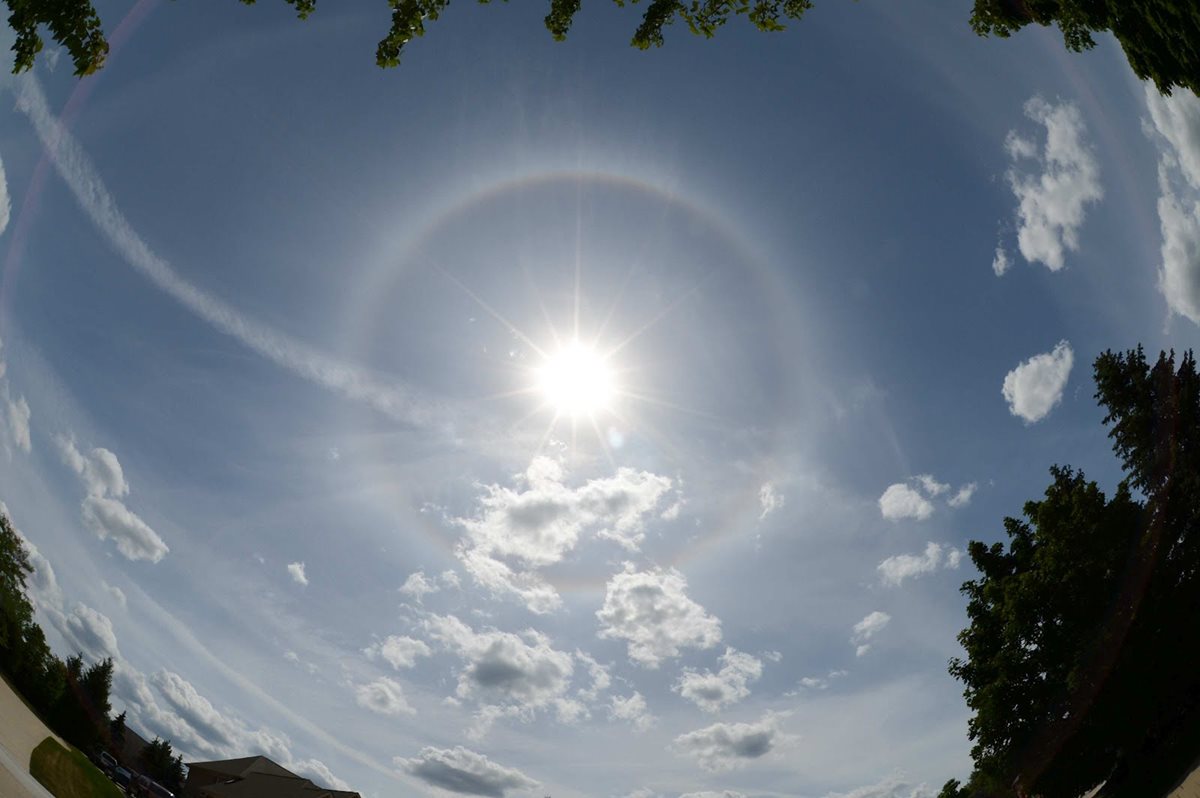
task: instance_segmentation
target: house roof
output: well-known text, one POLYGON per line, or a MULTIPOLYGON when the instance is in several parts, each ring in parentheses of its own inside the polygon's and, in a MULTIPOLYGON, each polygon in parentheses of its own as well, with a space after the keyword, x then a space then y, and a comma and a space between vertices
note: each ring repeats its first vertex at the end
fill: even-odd
POLYGON ((206 794, 222 798, 361 798, 357 792, 331 790, 318 786, 311 781, 291 772, 264 756, 256 756, 227 760, 188 763, 190 780, 192 770, 205 770, 229 777, 227 780, 205 785, 202 789, 206 794))
POLYGON ((330 790, 318 787, 310 781, 297 776, 285 776, 262 773, 250 773, 245 776, 221 783, 207 785, 202 788, 205 793, 216 798, 330 798, 330 790))
POLYGON ((227 760, 187 763, 188 768, 199 768, 235 777, 243 777, 253 773, 262 773, 287 778, 302 778, 264 756, 254 756, 227 760))

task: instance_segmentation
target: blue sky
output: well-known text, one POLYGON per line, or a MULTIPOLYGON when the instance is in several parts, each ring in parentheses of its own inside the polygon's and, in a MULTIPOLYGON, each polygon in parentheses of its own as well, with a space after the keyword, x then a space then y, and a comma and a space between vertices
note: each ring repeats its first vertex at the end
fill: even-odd
POLYGON ((969 771, 966 706, 945 669, 966 619, 957 586, 972 574, 965 541, 1000 537, 1003 520, 1044 489, 1052 463, 1075 464, 1110 490, 1119 478, 1092 395, 1090 361, 1106 348, 1195 346, 1200 310, 1200 101, 1187 94, 1161 100, 1134 79, 1111 39, 1082 56, 1065 53, 1055 31, 1029 30, 1005 42, 974 37, 967 4, 822 3, 784 35, 764 36, 735 23, 710 43, 669 28, 667 47, 643 54, 626 46, 637 14, 588 3, 565 44, 548 39, 539 7, 454 5, 393 71, 376 69, 372 51, 388 20, 384 4, 327 4, 302 25, 279 3, 218 7, 150 1, 102 4, 114 51, 100 74, 79 82, 51 52, 30 75, 0 81, 1 498, 37 554, 33 594, 55 647, 118 659, 114 706, 195 760, 262 752, 315 779, 372 795, 465 793, 496 796, 924 796, 969 771), (537 389, 545 360, 575 336, 599 353, 616 386, 613 402, 571 421, 537 389))

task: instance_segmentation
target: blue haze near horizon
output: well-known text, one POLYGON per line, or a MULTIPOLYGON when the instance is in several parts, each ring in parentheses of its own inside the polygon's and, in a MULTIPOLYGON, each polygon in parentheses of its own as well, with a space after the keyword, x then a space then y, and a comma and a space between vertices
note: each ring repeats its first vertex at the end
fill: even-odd
MULTIPOLYGON (((926 796, 970 768, 966 704, 945 669, 966 619, 959 584, 972 576, 966 541, 1001 539, 1002 519, 1045 490, 1051 464, 1074 464, 1110 491, 1121 478, 1090 385, 1091 360, 1104 349, 1195 347, 1198 329, 1159 292, 1158 153, 1143 92, 1111 38, 1085 54, 1066 54, 1055 30, 1030 30, 1003 42, 974 36, 967 3, 825 2, 783 34, 761 35, 738 19, 709 42, 669 27, 666 47, 642 53, 627 46, 639 11, 586 3, 565 43, 550 41, 540 4, 454 4, 392 71, 373 66, 374 45, 387 25, 385 3, 324 4, 302 24, 281 4, 140 3, 142 18, 98 75, 77 82, 66 57, 0 84, 0 154, 13 214, 0 239, 4 400, 27 399, 29 447, 5 429, 0 500, 55 573, 58 593, 38 574, 39 614, 57 650, 118 657, 113 707, 195 760, 262 752, 310 776, 374 795, 439 791, 433 769, 474 766, 480 790, 562 796, 669 796, 727 790, 750 796, 926 796), (55 116, 81 91, 66 125, 132 230, 189 285, 329 362, 358 370, 399 398, 391 411, 289 369, 207 321, 138 271, 70 191, 20 104, 41 90, 55 116), (1105 196, 1089 205, 1062 271, 1026 261, 1018 250, 1006 138, 1014 130, 1042 146, 1047 131, 1023 111, 1032 97, 1077 109, 1105 196), (575 327, 608 350, 624 397, 573 432, 528 389, 540 354, 575 327), (545 564, 523 571, 561 602, 544 612, 475 572, 488 499, 503 503, 524 489, 549 515, 519 522, 545 564), (117 529, 101 540, 80 514, 92 485, 69 465, 68 444, 115 453, 130 489, 118 498, 170 549, 156 562, 123 556, 117 529), (600 612, 627 571, 651 575, 685 614, 645 633, 685 641, 650 666, 600 612), (1000 389, 1008 372, 1066 340, 1075 358, 1059 402, 1035 422, 1014 416, 1000 389), (403 668, 368 650, 394 635, 422 642, 430 652, 403 668), (707 748, 699 733, 717 726, 732 735, 762 733, 767 750, 707 748), (897 484, 928 503, 929 514, 885 514, 880 497, 897 484), (707 672, 728 692, 712 712, 682 686, 707 672), (626 522, 643 541, 605 539, 638 496, 648 503, 626 522), (721 670, 730 647, 759 663, 756 677, 721 670), (555 553, 543 537, 580 518, 580 535, 555 553), (575 493, 606 479, 616 498, 596 506, 575 493), (419 571, 438 589, 421 597, 399 590, 419 571), (881 564, 913 555, 897 585, 881 564), (991 267, 998 242, 1013 264, 1001 277, 991 267), (888 618, 864 638, 853 629, 876 612, 888 618), (719 642, 703 635, 704 618, 720 620, 719 642), (947 487, 922 493, 920 474, 947 487), (945 500, 974 483, 960 507, 945 500), (599 689, 589 659, 611 683, 599 689)), ((101 3, 109 34, 135 4, 101 3)))

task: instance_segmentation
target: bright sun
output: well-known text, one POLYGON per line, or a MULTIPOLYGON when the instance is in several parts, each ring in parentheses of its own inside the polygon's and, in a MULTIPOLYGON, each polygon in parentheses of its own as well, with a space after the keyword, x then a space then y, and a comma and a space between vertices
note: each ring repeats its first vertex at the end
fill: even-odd
POLYGON ((537 387, 547 402, 559 415, 572 417, 589 416, 608 409, 616 393, 616 386, 612 372, 605 359, 592 348, 576 340, 566 344, 557 351, 549 355, 536 373, 537 387))

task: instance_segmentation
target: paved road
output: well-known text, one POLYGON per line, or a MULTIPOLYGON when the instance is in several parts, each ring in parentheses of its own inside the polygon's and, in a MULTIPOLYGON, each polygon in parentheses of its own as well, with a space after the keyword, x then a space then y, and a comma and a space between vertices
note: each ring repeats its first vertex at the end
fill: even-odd
POLYGON ((31 712, 4 680, 0 678, 0 717, 3 721, 0 725, 0 796, 15 798, 54 798, 27 772, 32 750, 51 734, 45 725, 31 712))

